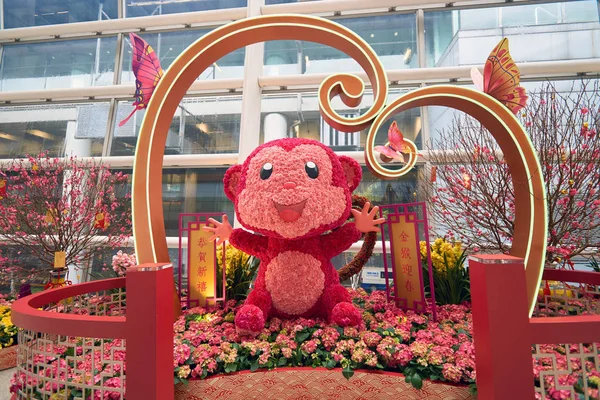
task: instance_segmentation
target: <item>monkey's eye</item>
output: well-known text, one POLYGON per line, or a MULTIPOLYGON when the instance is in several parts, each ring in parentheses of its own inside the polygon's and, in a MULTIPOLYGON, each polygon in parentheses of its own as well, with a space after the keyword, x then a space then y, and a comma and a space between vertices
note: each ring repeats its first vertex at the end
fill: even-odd
POLYGON ((315 179, 317 178, 319 173, 317 165, 314 162, 310 161, 305 164, 305 170, 307 174, 311 179, 315 179))
POLYGON ((261 179, 264 180, 268 179, 271 175, 273 171, 273 165, 270 163, 265 163, 261 169, 260 174, 261 179))

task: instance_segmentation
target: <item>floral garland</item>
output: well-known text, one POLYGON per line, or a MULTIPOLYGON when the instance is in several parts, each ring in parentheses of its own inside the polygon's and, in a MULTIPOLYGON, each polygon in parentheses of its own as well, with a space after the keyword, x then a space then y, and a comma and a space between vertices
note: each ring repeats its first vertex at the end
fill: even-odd
MULTIPOLYGON (((359 252, 355 256, 353 260, 339 270, 338 273, 341 282, 360 272, 371 256, 377 239, 377 232, 369 232, 364 235, 363 244, 359 252)), ((356 195, 352 195, 352 207, 360 210, 369 200, 365 197, 356 195)))

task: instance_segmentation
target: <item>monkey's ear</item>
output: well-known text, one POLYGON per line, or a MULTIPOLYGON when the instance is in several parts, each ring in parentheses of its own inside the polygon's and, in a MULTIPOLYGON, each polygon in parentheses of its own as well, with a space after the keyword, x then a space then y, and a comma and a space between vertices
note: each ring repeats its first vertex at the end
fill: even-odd
POLYGON ((351 158, 346 156, 340 156, 339 158, 350 192, 352 192, 357 188, 360 183, 362 176, 362 171, 360 166, 358 162, 351 158))
POLYGON ((224 178, 224 190, 227 197, 232 201, 234 201, 238 194, 239 185, 241 176, 242 168, 242 164, 238 164, 229 168, 226 172, 224 178))

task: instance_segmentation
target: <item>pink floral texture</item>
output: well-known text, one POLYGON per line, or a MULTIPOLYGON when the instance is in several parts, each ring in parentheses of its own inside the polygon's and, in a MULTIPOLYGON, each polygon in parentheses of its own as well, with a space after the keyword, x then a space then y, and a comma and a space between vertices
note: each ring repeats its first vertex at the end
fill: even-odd
POLYGON ((124 276, 126 272, 127 268, 133 267, 133 266, 137 265, 137 262, 135 254, 130 254, 124 253, 120 250, 112 257, 112 267, 115 273, 119 276, 124 276))

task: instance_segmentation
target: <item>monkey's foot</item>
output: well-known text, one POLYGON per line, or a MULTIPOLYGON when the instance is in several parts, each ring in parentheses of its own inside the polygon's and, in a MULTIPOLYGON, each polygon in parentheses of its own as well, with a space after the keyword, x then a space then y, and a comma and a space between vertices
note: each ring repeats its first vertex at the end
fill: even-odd
POLYGON ((265 322, 265 318, 261 309, 254 305, 248 304, 241 307, 234 320, 237 333, 241 336, 256 336, 264 328, 265 322))
POLYGON ((352 304, 348 302, 340 302, 333 307, 331 314, 331 322, 332 322, 342 327, 349 326, 357 326, 361 324, 362 319, 360 311, 352 304))

